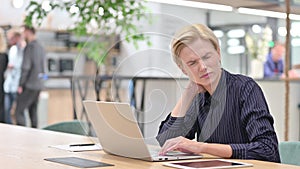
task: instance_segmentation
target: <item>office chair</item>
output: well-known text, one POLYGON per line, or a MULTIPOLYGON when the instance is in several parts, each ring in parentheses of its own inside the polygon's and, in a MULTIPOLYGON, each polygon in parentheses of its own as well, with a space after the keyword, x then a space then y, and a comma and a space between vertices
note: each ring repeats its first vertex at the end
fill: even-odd
POLYGON ((48 130, 61 132, 68 133, 82 135, 88 135, 88 126, 87 122, 85 122, 77 120, 72 120, 74 121, 66 121, 57 123, 47 126, 41 129, 48 130))
POLYGON ((281 160, 281 163, 285 164, 289 164, 296 165, 300 166, 300 142, 280 142, 279 145, 279 152, 281 160))

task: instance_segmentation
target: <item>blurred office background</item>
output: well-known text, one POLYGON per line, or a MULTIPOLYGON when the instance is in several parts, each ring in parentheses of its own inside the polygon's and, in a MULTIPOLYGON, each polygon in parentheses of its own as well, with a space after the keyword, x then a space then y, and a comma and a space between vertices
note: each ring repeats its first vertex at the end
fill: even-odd
MULTIPOLYGON (((151 138, 156 135, 160 122, 172 109, 180 95, 182 89, 187 82, 186 78, 174 64, 169 49, 170 41, 174 32, 183 26, 193 23, 200 23, 208 25, 215 31, 221 45, 222 64, 225 69, 231 72, 252 76, 264 90, 271 112, 275 119, 275 127, 278 134, 279 140, 283 141, 285 128, 284 123, 284 81, 279 79, 264 79, 260 74, 261 70, 257 72, 251 63, 253 59, 245 40, 247 36, 255 40, 258 45, 264 41, 285 41, 286 32, 285 7, 284 0, 201 0, 189 1, 177 0, 161 1, 151 0, 145 3, 151 13, 152 23, 145 21, 137 22, 142 32, 149 36, 152 45, 148 46, 145 42, 139 42, 137 48, 132 44, 121 39, 120 47, 111 55, 109 64, 102 67, 112 67, 111 75, 149 77, 149 79, 138 81, 135 87, 136 103, 137 109, 143 108, 142 116, 138 120, 144 124, 143 132, 146 137, 151 138), (212 6, 205 3, 218 4, 220 6, 212 6), (153 80, 153 77, 162 77, 160 80, 153 80), (264 13, 264 9, 274 13, 264 13), (252 11, 256 9, 261 11, 252 11)), ((39 114, 39 128, 56 122, 72 120, 75 112, 77 118, 84 118, 81 102, 82 96, 86 95, 83 99, 96 99, 93 83, 89 83, 81 86, 75 85, 72 75, 95 76, 95 64, 87 58, 85 53, 76 49, 76 44, 89 40, 92 36, 80 38, 65 30, 74 23, 66 12, 55 10, 49 14, 43 23, 38 29, 38 38, 47 50, 47 59, 46 66, 49 77, 45 82, 46 87, 40 97, 39 114), (82 93, 82 86, 86 87, 86 93, 82 93)), ((25 9, 30 0, 2 0, 0 8, 0 26, 7 28, 21 25, 25 15, 25 9)), ((300 0, 291 0, 292 13, 291 18, 291 43, 290 68, 300 63, 300 0)), ((300 81, 295 80, 290 83, 291 90, 289 108, 290 112, 289 133, 288 140, 299 140, 299 127, 300 81)), ((118 101, 130 102, 130 95, 132 91, 129 79, 119 82, 118 90, 115 87, 116 83, 103 83, 102 88, 109 88, 110 92, 101 91, 101 100, 114 100, 118 91, 118 101)), ((261 51, 269 50, 264 46, 259 46, 261 51)))

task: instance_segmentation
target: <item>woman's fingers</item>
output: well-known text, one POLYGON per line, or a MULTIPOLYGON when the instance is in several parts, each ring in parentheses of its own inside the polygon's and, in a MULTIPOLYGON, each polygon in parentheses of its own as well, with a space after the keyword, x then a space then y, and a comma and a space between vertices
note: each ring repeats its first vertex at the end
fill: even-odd
POLYGON ((178 137, 167 140, 161 149, 159 153, 159 155, 165 155, 167 152, 171 151, 176 150, 180 144, 185 138, 180 136, 181 137, 178 137))
POLYGON ((168 153, 169 151, 173 151, 175 150, 180 151, 186 153, 196 153, 194 154, 200 153, 202 152, 203 144, 207 144, 206 143, 200 142, 196 142, 185 138, 180 136, 180 137, 173 138, 166 141, 161 150, 159 154, 160 155, 164 155, 168 153))

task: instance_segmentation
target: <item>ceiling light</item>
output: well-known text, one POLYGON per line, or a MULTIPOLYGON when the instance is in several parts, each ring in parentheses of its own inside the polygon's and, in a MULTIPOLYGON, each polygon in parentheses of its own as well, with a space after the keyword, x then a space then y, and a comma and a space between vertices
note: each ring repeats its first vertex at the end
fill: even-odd
MULTIPOLYGON (((287 35, 287 31, 285 27, 279 27, 278 29, 278 33, 279 35, 284 37, 285 36, 287 35)), ((300 34, 298 30, 299 29, 292 28, 290 31, 291 36, 294 37, 300 36, 300 34)))
POLYGON ((24 0, 12 0, 12 3, 13 7, 18 9, 22 7, 24 3, 24 0))
POLYGON ((300 15, 292 14, 289 15, 289 16, 291 20, 300 20, 300 15))
POLYGON ((189 7, 199 8, 206 9, 216 10, 223 11, 233 11, 233 7, 225 5, 215 4, 209 3, 205 3, 193 1, 181 0, 163 0, 165 1, 157 0, 149 0, 149 2, 164 3, 166 4, 177 5, 189 7))
POLYGON ((292 28, 290 31, 292 37, 295 37, 299 35, 299 32, 298 34, 299 30, 298 32, 297 30, 292 28))
POLYGON ((227 41, 227 45, 230 46, 236 46, 240 45, 240 43, 239 39, 230 39, 227 41))
POLYGON ((224 36, 224 35, 223 31, 219 30, 214 30, 213 32, 217 38, 220 38, 224 36))
POLYGON ((295 38, 294 40, 293 38, 291 42, 292 46, 296 47, 294 46, 300 46, 300 39, 299 38, 295 38))
POLYGON ((231 38, 240 38, 245 36, 245 30, 241 29, 236 29, 228 31, 227 36, 231 38))
POLYGON ((298 37, 296 36, 300 37, 300 30, 299 32, 300 28, 300 22, 293 22, 291 25, 291 35, 295 37, 298 37))
POLYGON ((279 27, 278 30, 278 34, 281 36, 286 36, 287 35, 287 31, 285 27, 279 27))
MULTIPOLYGON (((241 8, 243 7, 237 9, 239 10, 237 10, 239 13, 246 14, 262 16, 270 17, 275 18, 286 19, 287 14, 282 12, 278 12, 272 11, 263 10, 247 8, 241 8)), ((293 20, 300 20, 300 15, 294 14, 289 14, 290 19, 293 20)))
POLYGON ((256 24, 252 26, 252 30, 253 32, 258 34, 261 33, 262 29, 261 26, 260 26, 256 24))
POLYGON ((240 7, 242 8, 238 8, 238 12, 243 14, 247 14, 256 15, 270 17, 274 18, 278 18, 285 19, 286 17, 286 13, 278 12, 264 10, 254 9, 248 8, 244 8, 240 7))

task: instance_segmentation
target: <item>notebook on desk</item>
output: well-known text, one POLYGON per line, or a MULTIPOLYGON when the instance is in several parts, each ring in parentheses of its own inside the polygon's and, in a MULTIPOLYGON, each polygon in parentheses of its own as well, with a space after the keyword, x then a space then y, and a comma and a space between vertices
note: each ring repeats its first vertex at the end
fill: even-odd
POLYGON ((198 155, 179 153, 171 153, 165 156, 158 156, 158 149, 153 150, 146 144, 141 132, 139 128, 132 109, 129 104, 125 103, 113 102, 108 102, 94 101, 84 100, 83 103, 89 119, 95 131, 103 150, 107 153, 125 157, 140 159, 150 161, 161 161, 170 160, 189 159, 202 158, 202 156, 198 155))

